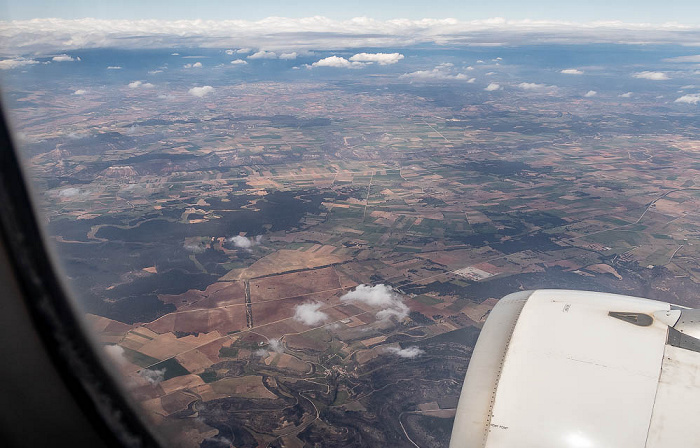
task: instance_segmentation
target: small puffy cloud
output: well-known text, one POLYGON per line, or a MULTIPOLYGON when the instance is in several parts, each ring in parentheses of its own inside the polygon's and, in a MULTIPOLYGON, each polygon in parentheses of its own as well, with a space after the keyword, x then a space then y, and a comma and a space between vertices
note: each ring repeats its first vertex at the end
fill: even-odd
POLYGON ((163 70, 161 69, 155 69, 157 70, 152 70, 148 71, 149 76, 150 75, 153 75, 158 74, 163 72, 163 70))
POLYGON ((293 319, 306 325, 311 326, 317 325, 329 319, 329 315, 319 310, 323 304, 318 302, 310 302, 297 305, 295 308, 293 319))
POLYGON ((125 351, 122 346, 116 345, 105 345, 104 349, 110 359, 114 361, 117 365, 122 366, 128 364, 128 360, 124 356, 125 351))
POLYGON ((73 187, 69 187, 59 192, 58 196, 64 198, 73 197, 77 196, 81 194, 81 190, 77 188, 73 187))
POLYGON ((483 90, 488 91, 496 91, 501 89, 501 87, 499 84, 495 83, 491 83, 483 90))
POLYGON ((191 95, 201 98, 213 92, 214 92, 214 88, 211 86, 206 85, 208 86, 194 87, 190 89, 189 89, 188 93, 191 95))
POLYGON ((73 94, 76 95, 83 95, 87 93, 87 90, 81 89, 77 89, 79 90, 75 90, 73 94))
POLYGON ((227 50, 225 50, 225 54, 230 55, 231 55, 235 54, 235 50, 229 49, 227 50))
POLYGON ((180 54, 176 52, 172 53, 171 52, 171 56, 179 56, 180 54))
POLYGON ((564 69, 560 71, 560 73, 570 75, 580 75, 584 74, 584 72, 580 70, 576 69, 564 69))
POLYGON ((246 57, 249 59, 277 59, 278 55, 274 52, 270 51, 261 50, 259 51, 254 53, 246 57))
POLYGON ((322 59, 311 64, 311 67, 322 67, 345 68, 355 68, 363 66, 363 64, 359 62, 352 62, 342 57, 335 56, 331 56, 326 58, 322 59))
POLYGON ((150 88, 154 87, 154 85, 150 83, 138 80, 132 82, 128 84, 128 87, 132 89, 143 88, 150 88))
POLYGON ((476 80, 476 78, 470 78, 465 82, 470 83, 474 83, 476 80))
POLYGON ((362 284, 356 287, 356 289, 341 296, 340 301, 349 303, 358 302, 380 309, 376 314, 377 319, 385 321, 393 317, 400 321, 409 314, 409 307, 404 304, 402 297, 395 292, 390 286, 382 284, 371 286, 362 284))
POLYGON ((284 347, 282 343, 279 339, 273 338, 268 340, 268 346, 265 348, 261 348, 253 352, 253 356, 262 357, 267 357, 271 352, 280 353, 284 352, 284 347))
POLYGON ((388 353, 393 354, 402 358, 412 359, 417 357, 425 353, 425 351, 421 349, 416 346, 409 346, 409 347, 402 349, 399 347, 388 347, 383 350, 388 353))
POLYGON ((279 59, 284 60, 292 60, 296 59, 298 55, 297 52, 291 52, 289 53, 283 53, 279 55, 279 59))
POLYGON ((680 87, 680 90, 683 90, 694 89, 698 87, 695 85, 687 85, 680 87))
POLYGON ((592 97, 597 95, 597 92, 593 90, 589 90, 585 95, 584 93, 584 97, 592 97))
POLYGON ((203 66, 201 62, 197 62, 193 63, 189 63, 184 65, 183 67, 187 69, 192 68, 202 68, 202 66, 203 66))
POLYGON ((284 347, 282 343, 279 339, 273 338, 268 340, 268 344, 269 342, 269 350, 274 352, 281 353, 284 351, 284 347))
POLYGON ((251 52, 253 50, 249 48, 240 48, 235 51, 236 54, 246 54, 251 52))
POLYGON ((242 59, 235 59, 231 61, 230 64, 235 65, 246 65, 248 64, 247 61, 246 61, 242 59))
POLYGON ((632 92, 628 92, 618 95, 618 97, 623 98, 630 98, 634 95, 633 94, 632 92))
POLYGON ((235 236, 228 238, 227 241, 231 242, 235 247, 245 249, 249 249, 258 244, 262 241, 262 235, 259 235, 254 238, 248 238, 244 236, 239 235, 235 235, 235 236))
POLYGON ((269 355, 269 351, 266 349, 262 348, 252 352, 253 356, 260 357, 266 357, 269 355))
POLYGON ((53 63, 54 62, 69 62, 80 61, 80 58, 74 58, 66 54, 62 54, 52 58, 53 63))
POLYGON ((673 102, 677 103, 696 104, 700 103, 700 94, 688 94, 682 96, 678 98, 673 102))
POLYGON ((18 58, 10 59, 0 60, 0 70, 7 70, 25 66, 30 65, 38 64, 40 62, 32 59, 18 58))
POLYGON ((652 80, 658 81, 662 80, 666 80, 671 79, 664 73, 662 72, 644 71, 643 72, 639 72, 632 75, 634 78, 652 80))
POLYGON ((543 84, 531 83, 524 82, 519 84, 518 83, 518 87, 524 90, 542 90, 547 88, 547 85, 543 84))
POLYGON ((354 55, 349 59, 351 62, 370 63, 376 63, 380 65, 387 65, 394 64, 405 58, 403 54, 397 53, 359 53, 354 55))
POLYGON ((139 375, 148 381, 148 383, 154 386, 157 385, 164 380, 164 376, 167 368, 157 370, 151 369, 144 369, 139 371, 139 375))
POLYGON ((108 66, 107 69, 110 70, 119 70, 123 68, 120 66, 108 66))

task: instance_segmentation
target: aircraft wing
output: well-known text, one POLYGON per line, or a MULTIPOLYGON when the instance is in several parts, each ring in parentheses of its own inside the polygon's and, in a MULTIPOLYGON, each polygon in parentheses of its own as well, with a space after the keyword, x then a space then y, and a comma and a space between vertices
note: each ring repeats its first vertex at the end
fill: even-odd
POLYGON ((621 295, 569 290, 538 290, 514 293, 500 300, 487 319, 471 358, 459 402, 450 444, 450 448, 537 447, 574 447, 647 448, 700 446, 700 339, 700 311, 673 307, 667 303, 621 295))

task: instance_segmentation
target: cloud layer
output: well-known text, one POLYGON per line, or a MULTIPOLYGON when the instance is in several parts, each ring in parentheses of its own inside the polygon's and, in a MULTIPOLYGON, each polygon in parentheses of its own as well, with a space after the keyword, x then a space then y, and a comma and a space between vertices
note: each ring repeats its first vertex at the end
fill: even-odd
MULTIPOLYGON (((471 78, 465 74, 461 73, 454 69, 454 64, 450 63, 443 63, 430 70, 420 70, 403 74, 398 78, 422 81, 426 81, 441 80, 439 81, 450 80, 464 81, 471 83, 475 81, 475 78, 471 78)), ((470 66, 464 70, 473 70, 470 66)))
POLYGON ((362 17, 345 20, 337 20, 316 16, 304 18, 271 17, 257 21, 233 20, 159 20, 39 19, 5 22, 0 22, 0 54, 13 55, 34 53, 47 54, 86 48, 158 48, 182 45, 212 48, 241 48, 230 53, 247 53, 252 48, 269 52, 280 50, 294 51, 326 48, 397 47, 426 43, 445 45, 505 45, 533 41, 540 43, 632 43, 637 42, 660 43, 700 43, 700 27, 675 24, 634 24, 615 21, 580 23, 559 21, 509 20, 499 18, 468 21, 449 19, 430 19, 410 20, 406 19, 378 20, 362 17))

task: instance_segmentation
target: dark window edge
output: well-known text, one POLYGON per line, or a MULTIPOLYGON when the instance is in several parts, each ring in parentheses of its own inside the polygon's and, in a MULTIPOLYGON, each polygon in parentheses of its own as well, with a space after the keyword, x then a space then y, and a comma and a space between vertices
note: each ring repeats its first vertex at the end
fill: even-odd
POLYGON ((160 445, 132 404, 124 394, 124 390, 107 370, 96 350, 96 345, 87 340, 81 319, 76 315, 70 298, 53 264, 54 258, 44 244, 45 238, 37 220, 34 206, 18 155, 12 142, 4 111, 0 105, 0 236, 8 253, 14 275, 23 295, 34 325, 34 331, 38 334, 49 357, 78 405, 108 446, 155 448, 160 445))

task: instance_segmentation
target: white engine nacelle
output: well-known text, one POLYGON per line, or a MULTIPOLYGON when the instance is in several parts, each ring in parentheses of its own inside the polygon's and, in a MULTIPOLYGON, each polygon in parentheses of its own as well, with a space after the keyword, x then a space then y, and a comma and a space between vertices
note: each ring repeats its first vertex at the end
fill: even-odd
POLYGON ((537 290, 520 292, 506 296, 494 307, 483 328, 469 364, 459 402, 450 444, 451 448, 499 448, 503 447, 532 448, 586 448, 590 447, 627 448, 700 447, 700 339, 700 312, 673 306, 667 303, 622 295, 566 290, 537 290))

